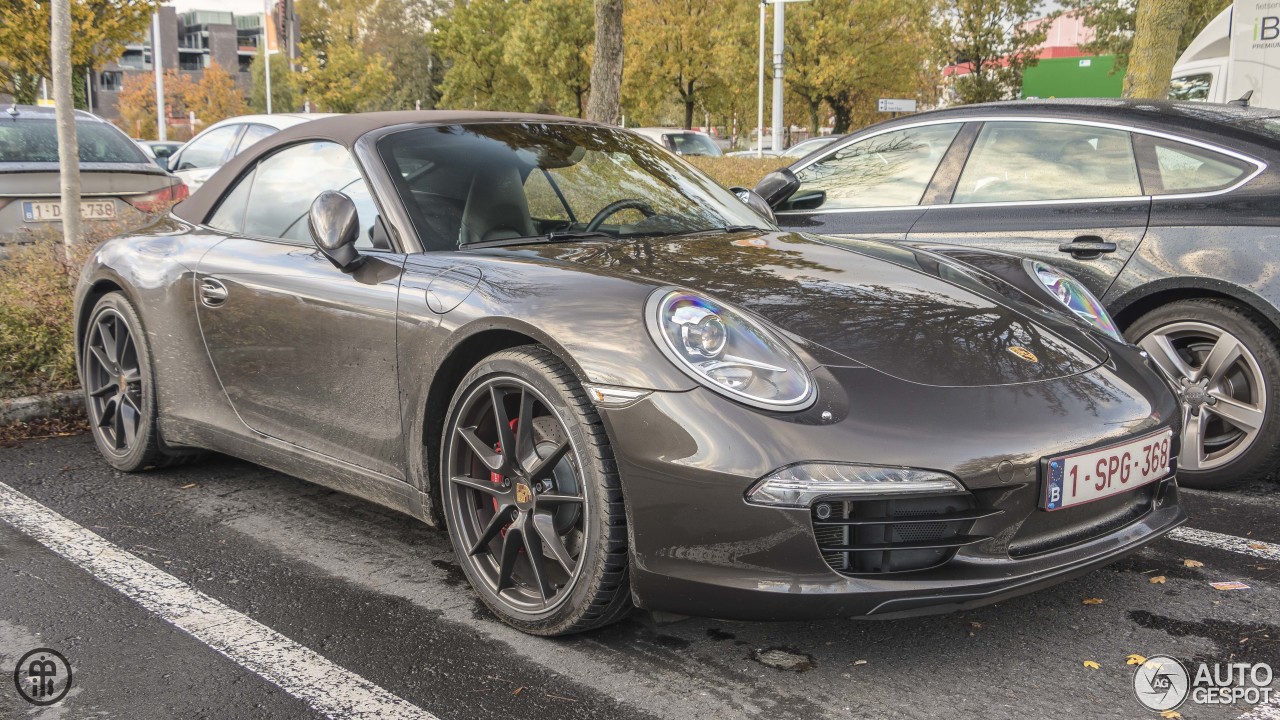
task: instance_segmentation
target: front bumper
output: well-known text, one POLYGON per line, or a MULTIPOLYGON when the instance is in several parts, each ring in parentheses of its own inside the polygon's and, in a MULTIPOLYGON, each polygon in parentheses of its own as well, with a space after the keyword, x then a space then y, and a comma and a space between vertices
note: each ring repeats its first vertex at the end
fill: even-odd
POLYGON ((815 374, 820 387, 820 403, 803 413, 771 414, 748 409, 701 388, 685 393, 656 393, 630 407, 601 411, 613 440, 626 498, 632 545, 632 585, 635 604, 648 609, 729 619, 776 620, 858 616, 891 617, 945 612, 995 602, 1061 582, 1127 555, 1185 522, 1172 477, 1096 506, 1047 513, 1039 509, 1041 458, 1118 443, 1177 421, 1179 407, 1155 375, 1122 362, 1088 373, 1045 383, 977 388, 926 387, 897 380, 865 368, 820 368, 815 374), (755 506, 745 503, 742 493, 763 475, 783 465, 805 462, 837 461, 914 467, 946 472, 961 480, 981 508, 999 511, 975 521, 965 532, 984 540, 958 548, 943 563, 915 571, 874 573, 838 571, 820 551, 811 510, 755 506))

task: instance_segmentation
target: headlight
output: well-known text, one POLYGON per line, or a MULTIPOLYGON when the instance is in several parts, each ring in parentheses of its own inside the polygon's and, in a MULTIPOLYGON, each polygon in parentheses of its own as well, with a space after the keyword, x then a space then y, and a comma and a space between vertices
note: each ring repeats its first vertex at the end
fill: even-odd
POLYGON ((650 297, 646 313, 650 331, 660 349, 681 369, 712 389, 738 401, 757 407, 775 410, 800 410, 812 403, 814 394, 811 377, 797 356, 780 340, 764 327, 722 303, 701 295, 673 288, 661 288, 650 297))
POLYGON ((746 494, 746 501, 751 504, 787 507, 808 507, 816 498, 828 496, 857 497, 895 497, 899 496, 952 494, 965 492, 964 487, 952 477, 938 472, 914 469, 827 463, 808 463, 781 468, 757 482, 746 494))
POLYGON ((1043 286, 1076 316, 1088 323, 1098 330, 1121 342, 1126 342, 1109 314, 1098 299, 1085 287, 1075 279, 1051 266, 1038 262, 1032 262, 1033 273, 1043 286))

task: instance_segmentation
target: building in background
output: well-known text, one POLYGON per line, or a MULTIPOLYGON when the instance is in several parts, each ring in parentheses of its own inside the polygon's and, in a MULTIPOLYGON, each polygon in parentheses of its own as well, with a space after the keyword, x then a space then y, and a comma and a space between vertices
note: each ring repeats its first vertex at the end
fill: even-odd
MULTIPOLYGON (((175 69, 197 83, 206 68, 215 63, 233 76, 246 97, 251 89, 250 66, 259 49, 262 36, 263 13, 238 15, 223 10, 195 10, 179 13, 170 5, 159 8, 160 23, 160 65, 163 70, 175 69)), ((96 71, 91 80, 91 111, 113 121, 119 122, 118 98, 126 77, 133 74, 154 72, 153 41, 149 31, 136 42, 129 44, 120 59, 96 71)), ((275 0, 266 33, 269 49, 273 52, 285 52, 296 58, 299 27, 292 0, 275 0)), ((128 133, 136 135, 135 129, 123 128, 128 133)), ((171 118, 175 122, 186 122, 180 118, 171 118)))
MULTIPOLYGON (((1030 21, 1027 25, 1033 28, 1048 23, 1045 40, 1036 50, 1037 64, 1024 69, 1019 98, 1041 98, 1121 97, 1125 68, 1115 68, 1114 56, 1092 56, 1084 53, 1080 46, 1091 42, 1096 34, 1085 23, 1083 19, 1071 12, 1030 21)), ((968 63, 957 63, 944 68, 943 75, 949 82, 972 71, 968 63)))

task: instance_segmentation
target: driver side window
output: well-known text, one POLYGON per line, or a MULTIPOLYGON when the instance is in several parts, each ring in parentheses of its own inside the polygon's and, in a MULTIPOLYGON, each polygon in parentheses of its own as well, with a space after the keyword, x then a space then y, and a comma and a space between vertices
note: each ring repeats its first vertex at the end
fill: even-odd
POLYGON ((362 249, 387 248, 376 228, 377 210, 369 189, 348 150, 339 144, 318 140, 291 146, 259 161, 254 169, 245 175, 226 193, 208 222, 210 226, 228 232, 273 239, 301 245, 312 243, 307 221, 311 204, 325 190, 342 192, 352 199, 357 208, 360 234, 355 247, 362 249))
POLYGON ((796 191, 779 209, 783 211, 802 211, 907 206, 919 204, 937 168, 960 128, 960 122, 910 128, 873 136, 844 147, 806 167, 797 174, 800 184, 796 191))

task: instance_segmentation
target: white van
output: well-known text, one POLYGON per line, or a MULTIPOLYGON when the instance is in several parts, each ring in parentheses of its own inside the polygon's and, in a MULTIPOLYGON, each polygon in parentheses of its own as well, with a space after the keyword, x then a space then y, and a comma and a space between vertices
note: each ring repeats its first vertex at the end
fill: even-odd
POLYGON ((1251 91, 1249 106, 1280 109, 1280 7, 1268 0, 1236 0, 1233 6, 1223 11, 1200 32, 1175 64, 1171 80, 1170 99, 1223 103, 1239 99, 1251 91))

